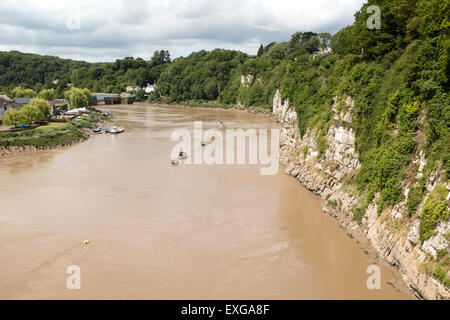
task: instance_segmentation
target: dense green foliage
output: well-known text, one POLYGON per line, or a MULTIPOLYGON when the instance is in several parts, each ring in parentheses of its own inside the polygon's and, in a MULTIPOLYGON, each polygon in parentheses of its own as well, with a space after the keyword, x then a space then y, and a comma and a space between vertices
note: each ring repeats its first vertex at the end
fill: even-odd
POLYGON ((68 100, 73 108, 81 108, 86 107, 90 105, 92 105, 92 94, 87 88, 81 89, 75 87, 71 87, 70 89, 65 91, 64 94, 64 98, 68 100))
POLYGON ((447 201, 445 197, 448 193, 446 189, 441 187, 442 188, 438 188, 431 194, 424 207, 421 215, 420 234, 420 240, 423 242, 434 234, 434 229, 437 223, 443 220, 446 220, 450 218, 449 210, 447 208, 447 201))
POLYGON ((108 92, 119 93, 124 90, 127 85, 144 86, 148 83, 153 84, 170 61, 170 55, 166 50, 155 51, 151 59, 147 61, 140 58, 129 57, 117 60, 113 63, 90 63, 33 54, 26 54, 15 51, 7 52, 0 52, 0 92, 16 97, 35 97, 36 93, 44 89, 54 89, 57 97, 61 97, 70 83, 77 87, 86 88, 94 92, 108 92), (19 85, 20 92, 14 93, 13 89, 19 85), (33 91, 22 92, 26 89, 32 89, 33 91))
POLYGON ((3 120, 3 124, 11 126, 16 126, 22 124, 30 124, 34 122, 41 122, 50 118, 51 114, 50 109, 46 100, 40 99, 32 99, 31 102, 20 109, 13 109, 9 111, 6 111, 3 120))
POLYGON ((51 89, 43 89, 39 92, 38 96, 43 99, 48 101, 52 100, 56 98, 56 93, 54 89, 53 88, 51 89))
POLYGON ((15 98, 26 97, 33 98, 37 96, 36 92, 32 89, 28 88, 23 88, 19 86, 11 90, 11 96, 15 98))
POLYGON ((240 75, 239 66, 247 59, 247 55, 241 52, 221 49, 217 49, 209 52, 203 50, 193 53, 187 57, 181 57, 174 60, 162 73, 158 81, 159 90, 161 94, 165 96, 172 101, 205 100, 214 100, 218 99, 225 104, 236 103, 236 93, 239 88, 239 81, 240 75))

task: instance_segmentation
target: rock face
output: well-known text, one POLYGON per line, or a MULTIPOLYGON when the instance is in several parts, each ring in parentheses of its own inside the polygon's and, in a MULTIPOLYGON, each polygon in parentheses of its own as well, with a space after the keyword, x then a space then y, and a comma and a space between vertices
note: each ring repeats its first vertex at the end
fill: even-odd
POLYGON ((248 75, 241 75, 241 83, 243 87, 248 87, 253 81, 254 76, 250 74, 248 75))
MULTIPOLYGON (((427 254, 436 254, 436 250, 448 248, 448 244, 445 236, 450 230, 448 221, 440 223, 437 228, 436 234, 421 245, 419 237, 420 220, 415 220, 401 232, 393 233, 387 222, 388 218, 399 221, 405 211, 404 203, 399 204, 385 217, 377 215, 376 197, 367 209, 360 224, 352 219, 352 207, 356 205, 357 199, 352 195, 342 190, 342 180, 348 175, 358 170, 361 166, 355 147, 355 137, 352 127, 352 111, 354 103, 351 97, 335 98, 332 108, 334 115, 333 121, 326 135, 328 146, 320 159, 316 131, 309 129, 302 138, 298 129, 298 120, 295 108, 289 105, 288 99, 282 99, 281 91, 277 91, 273 100, 273 113, 276 120, 281 124, 280 137, 280 162, 286 166, 285 172, 295 178, 305 187, 321 197, 324 201, 323 210, 338 220, 344 230, 350 235, 368 243, 383 260, 398 269, 405 283, 419 299, 450 299, 450 291, 436 279, 422 271, 420 266, 425 259, 427 254)), ((422 169, 425 161, 421 154, 420 165, 422 169)), ((433 177, 430 189, 436 184, 433 177)), ((409 189, 404 191, 407 198, 409 189)))

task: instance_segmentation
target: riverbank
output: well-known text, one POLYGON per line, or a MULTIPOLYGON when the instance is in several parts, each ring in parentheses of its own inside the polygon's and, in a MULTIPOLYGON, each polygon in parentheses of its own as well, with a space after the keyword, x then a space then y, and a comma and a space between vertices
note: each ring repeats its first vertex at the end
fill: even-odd
POLYGON ((109 121, 109 118, 102 115, 100 111, 93 109, 90 114, 81 116, 76 119, 66 122, 51 122, 46 125, 43 125, 36 128, 26 130, 11 132, 0 132, 0 157, 12 154, 26 152, 52 149, 76 144, 89 138, 93 126, 101 121, 109 121))
POLYGON ((249 107, 244 107, 240 104, 236 105, 226 105, 218 103, 207 103, 185 102, 181 102, 177 103, 175 102, 171 103, 165 102, 138 102, 141 104, 155 105, 166 106, 175 106, 188 108, 205 109, 213 109, 226 110, 243 111, 248 112, 254 114, 264 114, 271 117, 273 116, 272 109, 268 108, 255 106, 249 107))

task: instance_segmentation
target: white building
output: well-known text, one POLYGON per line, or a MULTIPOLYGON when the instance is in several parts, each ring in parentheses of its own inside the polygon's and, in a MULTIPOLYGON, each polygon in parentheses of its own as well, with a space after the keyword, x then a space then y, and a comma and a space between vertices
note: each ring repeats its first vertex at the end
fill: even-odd
POLYGON ((145 91, 147 94, 152 92, 156 92, 155 91, 157 87, 154 83, 153 85, 148 84, 147 85, 145 88, 145 91))
POLYGON ((132 86, 127 86, 126 88, 126 92, 131 92, 140 90, 142 88, 139 86, 134 87, 132 86))

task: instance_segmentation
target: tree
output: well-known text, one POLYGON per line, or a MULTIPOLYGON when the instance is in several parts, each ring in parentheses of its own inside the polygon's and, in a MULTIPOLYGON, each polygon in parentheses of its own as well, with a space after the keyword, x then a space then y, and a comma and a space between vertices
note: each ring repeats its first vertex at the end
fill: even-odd
POLYGON ((320 46, 319 44, 320 49, 324 50, 325 49, 329 46, 330 46, 332 37, 330 33, 324 32, 320 33, 319 34, 319 38, 320 46))
POLYGON ((56 98, 56 93, 54 89, 44 89, 40 91, 38 97, 48 101, 52 100, 56 98))
POLYGON ((34 99, 27 105, 37 109, 38 111, 38 115, 32 120, 38 122, 49 119, 51 116, 51 111, 49 106, 46 100, 37 98, 39 99, 34 99))
POLYGON ((34 90, 30 89, 23 89, 23 88, 19 86, 10 91, 14 98, 25 97, 33 98, 37 96, 36 92, 34 90))
POLYGON ((33 122, 41 122, 47 119, 51 116, 50 109, 46 100, 40 99, 32 99, 31 102, 19 110, 17 109, 6 111, 3 121, 4 125, 12 125, 16 126, 20 124, 30 124, 33 122))
POLYGON ((19 110, 22 114, 22 119, 25 124, 31 124, 33 121, 40 122, 44 120, 44 116, 40 109, 36 106, 35 106, 30 103, 31 104, 26 105, 19 110))
POLYGON ((144 89, 140 89, 136 91, 136 93, 135 100, 138 101, 144 101, 145 99, 145 91, 144 89))
POLYGON ((71 87, 71 89, 67 90, 64 92, 64 96, 70 103, 73 108, 82 108, 88 106, 89 101, 88 100, 86 93, 81 89, 75 87, 71 87))
POLYGON ((217 81, 216 79, 211 77, 211 78, 206 79, 204 83, 204 91, 205 95, 208 100, 213 100, 217 98, 218 92, 217 81))
POLYGON ((82 91, 87 100, 87 106, 91 106, 93 102, 92 99, 92 95, 89 89, 85 88, 83 89, 82 90, 82 91))
POLYGON ((263 45, 261 44, 258 50, 257 55, 259 57, 261 57, 263 55, 264 51, 263 45))
POLYGON ((92 80, 96 80, 100 79, 103 75, 104 74, 104 70, 101 68, 97 68, 92 71, 92 80))
POLYGON ((22 111, 17 109, 14 109, 6 111, 2 120, 3 124, 9 126, 16 126, 23 123, 23 113, 21 112, 22 111))

